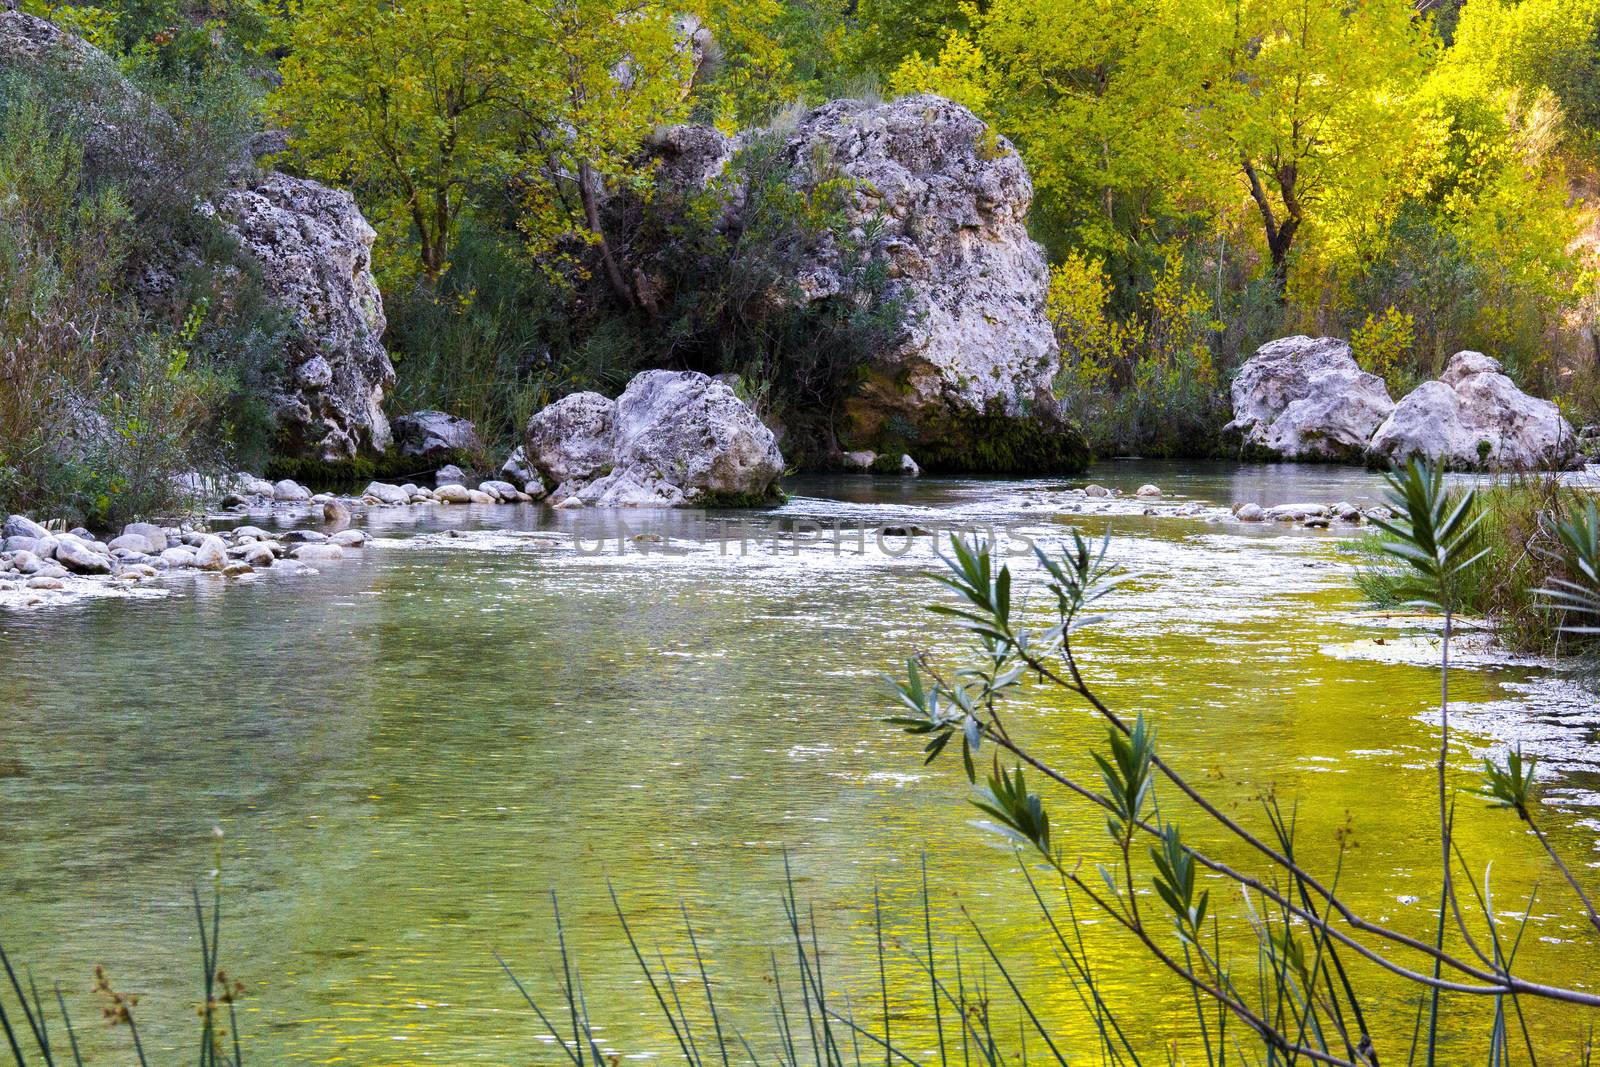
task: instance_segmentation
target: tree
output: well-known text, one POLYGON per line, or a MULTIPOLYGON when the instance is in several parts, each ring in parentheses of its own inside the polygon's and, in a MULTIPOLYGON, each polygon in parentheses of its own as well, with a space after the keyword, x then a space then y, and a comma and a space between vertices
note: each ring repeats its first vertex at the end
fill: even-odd
POLYGON ((1199 87, 1190 69, 1195 57, 1180 37, 1179 5, 1169 0, 1135 0, 1129 5, 1099 0, 995 0, 967 34, 950 33, 935 61, 916 53, 901 65, 890 84, 897 91, 926 90, 953 97, 979 111, 1019 145, 1040 194, 1039 213, 1047 238, 1104 256, 1116 276, 1126 277, 1143 250, 1146 269, 1159 267, 1155 248, 1170 223, 1184 217, 1223 179, 1207 159, 1185 143, 1186 109, 1199 87))
POLYGON ((430 0, 398 5, 384 0, 308 0, 292 34, 292 53, 281 63, 282 85, 269 99, 268 111, 291 131, 290 146, 299 164, 320 179, 353 186, 391 256, 414 241, 416 265, 430 283, 443 271, 472 184, 506 168, 511 143, 506 114, 514 95, 515 57, 497 26, 515 5, 495 0, 430 0))
POLYGON ((641 182, 648 177, 634 162, 641 139, 657 124, 674 118, 687 91, 693 58, 675 36, 667 11, 646 0, 533 0, 309 0, 293 34, 293 52, 282 64, 283 85, 269 100, 269 111, 291 131, 290 149, 303 167, 322 179, 352 186, 378 227, 390 256, 413 244, 416 268, 430 285, 444 270, 463 215, 481 192, 511 186, 517 194, 516 214, 532 251, 562 265, 574 258, 565 247, 597 245, 610 275, 615 266, 600 230, 598 204, 606 181, 641 182))
POLYGON ((1194 21, 1183 37, 1198 49, 1203 91, 1191 113, 1215 159, 1236 167, 1259 216, 1273 275, 1282 294, 1287 290, 1289 254, 1320 203, 1331 197, 1358 195, 1368 203, 1380 202, 1397 146, 1404 145, 1407 116, 1404 105, 1409 84, 1422 73, 1430 44, 1427 28, 1405 0, 1222 0, 1189 8, 1194 21))
POLYGON ((639 160, 638 147, 653 129, 680 116, 685 109, 695 67, 693 50, 683 41, 666 9, 646 0, 535 0, 519 4, 520 18, 500 31, 514 37, 526 63, 516 99, 521 227, 534 254, 575 263, 566 246, 574 242, 595 248, 612 292, 628 307, 637 302, 603 230, 600 207, 606 184, 631 186, 640 193, 647 192, 651 170, 639 160))

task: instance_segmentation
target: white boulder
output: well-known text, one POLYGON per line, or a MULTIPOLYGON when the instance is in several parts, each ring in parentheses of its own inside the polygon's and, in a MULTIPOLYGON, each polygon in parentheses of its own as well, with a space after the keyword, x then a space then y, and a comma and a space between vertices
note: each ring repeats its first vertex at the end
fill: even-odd
POLYGON ((1267 342, 1242 366, 1231 386, 1233 418, 1223 433, 1237 435, 1244 457, 1312 461, 1361 461, 1370 437, 1395 408, 1382 379, 1359 368, 1347 342, 1335 338, 1298 335, 1267 342))
POLYGON ((1578 444, 1574 430, 1552 402, 1529 396, 1516 387, 1497 361, 1479 352, 1463 351, 1453 356, 1439 380, 1422 383, 1404 398, 1372 437, 1367 455, 1373 463, 1401 466, 1415 456, 1459 470, 1520 470, 1563 469, 1573 464, 1578 444))

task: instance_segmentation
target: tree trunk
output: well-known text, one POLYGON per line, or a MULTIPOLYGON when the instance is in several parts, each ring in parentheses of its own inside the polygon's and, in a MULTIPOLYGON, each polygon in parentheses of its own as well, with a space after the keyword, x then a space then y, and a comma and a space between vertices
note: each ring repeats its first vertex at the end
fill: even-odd
POLYGON ((594 236, 608 283, 616 296, 628 308, 634 308, 637 302, 615 258, 603 232, 594 186, 595 176, 591 167, 586 162, 579 167, 579 188, 587 226, 594 236))

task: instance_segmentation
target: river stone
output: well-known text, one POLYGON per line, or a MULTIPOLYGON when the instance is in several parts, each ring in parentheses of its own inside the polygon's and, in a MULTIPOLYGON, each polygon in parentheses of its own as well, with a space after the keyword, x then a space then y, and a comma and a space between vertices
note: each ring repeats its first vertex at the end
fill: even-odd
POLYGON ((309 490, 290 479, 283 479, 274 484, 273 498, 276 502, 285 503, 303 503, 310 500, 311 494, 309 490))
POLYGON ((519 444, 500 467, 499 472, 503 479, 517 485, 524 485, 529 482, 539 479, 538 473, 528 460, 525 446, 519 444))
POLYGON ((659 370, 643 372, 634 378, 615 403, 612 470, 576 492, 589 505, 659 507, 698 506, 720 502, 748 503, 768 496, 785 465, 772 433, 726 384, 701 373, 659 370))
POLYGON ((1240 506, 1235 513, 1236 517, 1242 521, 1251 522, 1260 522, 1265 520, 1265 513, 1261 506, 1251 501, 1240 506))
POLYGON ((580 392, 568 395, 545 407, 531 418, 524 431, 525 457, 543 477, 559 486, 575 480, 588 482, 613 464, 615 439, 615 402, 595 392, 580 392))
POLYGON ((27 579, 26 584, 27 588, 38 590, 61 590, 65 588, 64 583, 61 578, 43 575, 37 575, 27 579))
POLYGON ((453 464, 449 464, 438 469, 434 476, 435 487, 456 484, 465 485, 467 477, 460 467, 453 464))
POLYGON ((1239 371, 1231 386, 1233 419, 1222 432, 1238 439, 1242 458, 1361 462, 1372 434, 1395 408, 1382 379, 1360 369, 1347 342, 1335 338, 1296 335, 1264 343, 1239 371))
POLYGON ((230 535, 236 541, 264 541, 272 539, 272 535, 260 528, 246 525, 235 528, 230 535))
POLYGON ((395 506, 409 504, 410 494, 400 487, 391 484, 373 481, 362 492, 362 497, 370 497, 377 500, 383 504, 395 506))
POLYGON ((194 561, 193 566, 203 570, 220 570, 227 565, 228 559, 225 544, 220 538, 212 535, 205 535, 201 539, 193 554, 194 561))
POLYGON ((868 450, 856 450, 843 453, 841 457, 841 463, 845 470, 859 472, 870 472, 877 458, 876 452, 868 450))
POLYGON ((439 486, 435 491, 435 498, 446 504, 466 504, 471 503, 471 492, 463 485, 454 483, 439 486))
POLYGON ((1162 490, 1156 485, 1147 483, 1138 488, 1135 495, 1140 498, 1159 498, 1163 496, 1162 490))
POLYGON ((69 570, 79 574, 107 574, 111 572, 111 565, 107 558, 95 552, 87 545, 77 538, 68 535, 59 537, 55 552, 55 559, 69 570))
POLYGON ((303 544, 291 550, 291 555, 295 560, 303 562, 319 562, 340 560, 344 558, 345 550, 341 546, 334 544, 303 544))
POLYGON ((331 536, 328 543, 344 548, 360 548, 368 539, 367 534, 361 530, 349 529, 337 533, 331 536))
POLYGON ((141 555, 149 554, 149 541, 142 536, 134 535, 123 535, 112 539, 107 545, 113 553, 141 555))
POLYGON ((264 542, 257 542, 249 543, 245 548, 242 560, 253 567, 261 567, 270 566, 276 557, 271 547, 264 542))
POLYGON ((12 558, 12 568, 25 575, 37 574, 44 566, 44 561, 32 551, 26 550, 18 550, 12 558))
POLYGON ((1373 436, 1367 454, 1374 463, 1401 466, 1415 456, 1457 470, 1560 470, 1571 466, 1577 454, 1577 436, 1554 403, 1529 396, 1516 387, 1497 361, 1479 352, 1463 351, 1452 357, 1440 379, 1423 383, 1406 396, 1373 436))
POLYGON ((921 468, 913 458, 908 454, 902 454, 900 461, 900 472, 903 476, 912 477, 916 477, 920 476, 922 472, 921 468))
POLYGON ((303 529, 287 530, 279 539, 286 544, 322 543, 328 541, 328 535, 318 531, 303 529))
POLYGON ((353 518, 348 506, 343 501, 336 499, 330 499, 323 502, 323 517, 326 522, 339 526, 348 525, 353 518))
POLYGON ((1327 519, 1331 510, 1325 505, 1313 503, 1290 503, 1271 507, 1265 510, 1265 517, 1273 521, 1304 522, 1313 519, 1327 519))
POLYGON ((167 531, 162 527, 153 523, 135 522, 124 525, 119 540, 136 537, 144 538, 147 546, 141 550, 149 554, 158 555, 166 549, 168 542, 167 531))
POLYGON ((6 538, 17 537, 27 537, 38 540, 50 537, 49 530, 25 516, 18 514, 13 514, 6 519, 0 530, 6 538))
POLYGON ((162 552, 160 558, 171 569, 183 569, 194 568, 197 564, 196 555, 191 549, 184 547, 172 547, 162 552))
POLYGON ((425 410, 402 416, 394 420, 394 433, 402 455, 430 462, 440 462, 458 455, 474 455, 484 450, 474 425, 468 420, 439 411, 425 410))
POLYGON ((519 498, 522 492, 509 482, 499 480, 487 480, 479 483, 478 489, 493 496, 502 502, 516 502, 519 498))
POLYGON ((222 569, 223 576, 235 578, 240 577, 254 573, 254 568, 247 562, 240 561, 229 564, 222 569))

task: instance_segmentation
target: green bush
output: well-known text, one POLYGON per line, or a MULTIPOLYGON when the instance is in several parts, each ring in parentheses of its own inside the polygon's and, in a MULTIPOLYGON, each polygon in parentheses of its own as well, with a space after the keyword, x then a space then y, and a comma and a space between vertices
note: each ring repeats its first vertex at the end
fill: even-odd
POLYGON ((218 176, 198 161, 210 150, 210 140, 186 140, 184 128, 112 85, 94 83, 105 71, 41 68, 0 73, 0 246, 17 253, 0 259, 0 416, 8 430, 0 442, 0 505, 104 524, 181 505, 178 473, 220 469, 241 453, 259 457, 268 437, 267 392, 279 366, 287 324, 220 223, 194 210, 197 196, 216 192, 218 176), (154 176, 137 163, 149 150, 161 161, 154 176))

